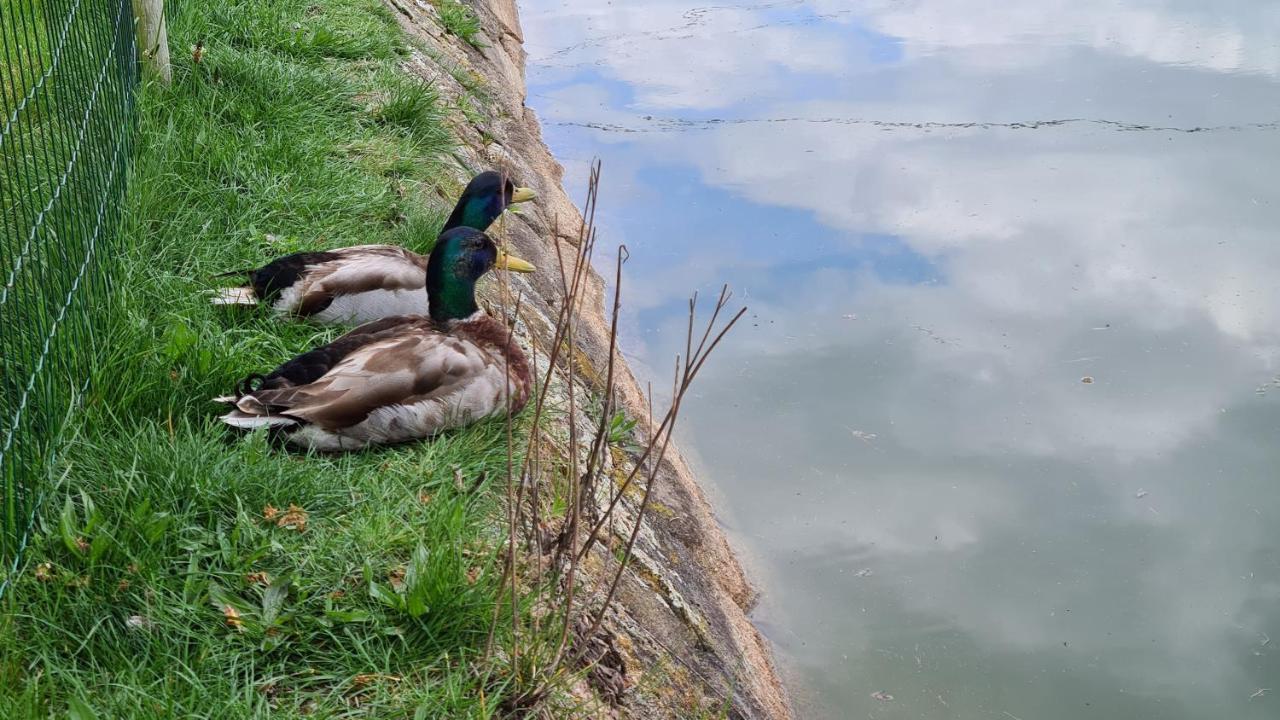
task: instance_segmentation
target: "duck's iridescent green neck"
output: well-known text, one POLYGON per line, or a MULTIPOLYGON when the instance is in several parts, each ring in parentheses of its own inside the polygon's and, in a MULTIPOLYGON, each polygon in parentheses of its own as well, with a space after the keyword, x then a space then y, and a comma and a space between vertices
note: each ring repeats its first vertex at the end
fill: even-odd
POLYGON ((446 231, 458 227, 468 227, 483 231, 487 229, 503 210, 501 202, 494 196, 490 194, 484 195, 472 195, 461 198, 442 229, 446 231))
POLYGON ((464 319, 478 311, 475 297, 476 281, 471 272, 472 258, 456 243, 442 240, 443 246, 433 250, 428 262, 426 284, 430 317, 439 322, 464 319))

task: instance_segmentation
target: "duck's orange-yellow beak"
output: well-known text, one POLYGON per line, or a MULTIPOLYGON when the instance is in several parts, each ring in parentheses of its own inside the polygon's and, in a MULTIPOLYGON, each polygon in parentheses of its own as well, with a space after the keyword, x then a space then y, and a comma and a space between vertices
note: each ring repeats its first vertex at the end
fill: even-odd
POLYGON ((536 267, 532 264, 515 256, 509 254, 504 250, 499 250, 496 265, 499 268, 515 272, 528 273, 536 272, 536 267))

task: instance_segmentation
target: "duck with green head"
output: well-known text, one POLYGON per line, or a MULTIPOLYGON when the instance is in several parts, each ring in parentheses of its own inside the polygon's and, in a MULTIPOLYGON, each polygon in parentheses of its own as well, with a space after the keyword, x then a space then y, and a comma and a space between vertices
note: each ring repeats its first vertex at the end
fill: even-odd
POLYGON ((430 314, 389 317, 361 325, 338 339, 288 361, 269 374, 247 378, 236 395, 216 399, 235 407, 220 419, 231 426, 248 429, 267 427, 292 446, 319 451, 348 451, 427 438, 448 429, 521 410, 529 398, 532 380, 528 362, 504 325, 477 308, 475 283, 493 267, 516 260, 503 254, 486 234, 463 226, 442 234, 431 254, 424 275, 430 314))
MULTIPOLYGON (((279 258, 257 269, 225 274, 248 278, 247 286, 222 289, 212 302, 221 305, 268 305, 280 316, 329 324, 356 324, 394 315, 426 313, 428 299, 423 291, 427 257, 393 245, 361 245, 325 251, 296 253, 279 258)), ((488 171, 476 176, 465 188, 442 231, 463 227, 484 231, 511 205, 531 200, 536 196, 531 189, 517 186, 498 172, 488 171)), ((534 268, 525 262, 500 266, 509 270, 529 273, 534 268)))

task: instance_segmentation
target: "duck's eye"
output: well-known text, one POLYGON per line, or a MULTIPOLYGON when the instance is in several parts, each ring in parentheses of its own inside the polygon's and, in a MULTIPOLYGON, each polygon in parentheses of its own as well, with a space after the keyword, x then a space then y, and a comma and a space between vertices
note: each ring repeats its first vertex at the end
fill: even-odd
POLYGON ((471 255, 471 273, 477 277, 484 274, 490 270, 496 261, 496 252, 493 248, 485 247, 478 247, 471 255))

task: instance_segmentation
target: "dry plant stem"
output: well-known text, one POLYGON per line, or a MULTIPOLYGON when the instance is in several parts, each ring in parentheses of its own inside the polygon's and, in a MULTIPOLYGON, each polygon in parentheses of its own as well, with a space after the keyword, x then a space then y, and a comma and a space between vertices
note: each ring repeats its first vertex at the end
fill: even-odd
MULTIPOLYGON (((538 493, 536 478, 540 477, 541 464, 536 454, 531 462, 531 473, 521 473, 521 488, 517 495, 521 495, 526 482, 529 487, 529 505, 530 509, 529 522, 530 527, 528 536, 532 543, 531 551, 535 559, 536 571, 535 577, 540 581, 535 583, 537 590, 535 607, 542 608, 544 601, 544 584, 540 580, 543 576, 543 542, 540 518, 540 500, 538 493)), ((531 333, 531 377, 538 378, 537 357, 537 345, 531 333)), ((541 624, 539 614, 535 612, 532 616, 534 637, 539 636, 541 624)), ((541 453, 540 440, 535 440, 531 445, 531 453, 541 453)), ((531 435, 538 435, 537 428, 530 428, 531 435)))
POLYGON ((603 400, 600 418, 587 464, 587 470, 584 474, 584 490, 588 496, 594 498, 594 488, 604 463, 603 450, 607 444, 608 432, 616 406, 616 396, 614 384, 614 376, 618 325, 621 303, 620 296, 622 284, 622 267, 629 258, 629 252, 625 245, 619 245, 615 272, 615 288, 612 306, 605 382, 603 388, 603 400))
MULTIPOLYGON (((568 489, 569 495, 567 529, 563 537, 568 542, 568 549, 571 559, 577 560, 572 554, 581 507, 580 485, 578 481, 577 404, 575 397, 575 385, 572 374, 573 359, 571 355, 566 362, 569 403, 569 456, 568 489)), ((558 645, 555 661, 559 659, 560 651, 566 640, 572 614, 573 601, 576 584, 576 562, 571 562, 567 578, 567 583, 564 620, 558 645)), ((567 342, 572 348, 574 339, 574 326, 571 319, 567 332, 567 342)))
MULTIPOLYGON (((511 650, 512 665, 518 672, 519 646, 519 620, 518 611, 519 605, 517 567, 517 547, 516 538, 517 510, 516 493, 514 485, 513 468, 514 463, 513 418, 510 391, 507 395, 506 420, 507 460, 506 466, 507 476, 506 488, 508 511, 508 573, 511 590, 512 645, 511 650)), ((508 344, 514 342, 514 331, 523 297, 522 292, 516 299, 514 316, 508 333, 508 344)), ((510 361, 508 355, 505 371, 505 382, 510 390, 510 361)), ((504 291, 504 303, 509 297, 510 288, 509 280, 503 283, 504 291)))
MULTIPOLYGON (((577 310, 586 271, 589 266, 594 243, 594 227, 585 219, 579 231, 579 239, 572 281, 565 267, 565 260, 558 237, 558 227, 553 234, 553 246, 556 250, 561 287, 564 297, 557 320, 545 376, 537 392, 531 431, 520 473, 521 478, 529 477, 530 463, 534 461, 539 440, 537 431, 557 366, 557 362, 567 334, 571 332, 574 314, 577 310)), ((514 447, 509 449, 508 494, 508 549, 501 584, 511 583, 513 623, 513 659, 518 628, 518 585, 514 528, 518 526, 523 506, 524 483, 514 484, 514 447)), ((595 200, 598 190, 600 164, 598 160, 593 166, 588 199, 589 217, 593 223, 595 200)), ((485 658, 491 656, 501 604, 495 607, 486 645, 485 658)), ((565 375, 572 393, 572 363, 565 375)), ((509 297, 509 285, 504 284, 504 303, 509 297)), ((535 551, 541 568, 541 545, 535 551)), ((508 435, 513 421, 508 412, 508 435)))
MULTIPOLYGON (((506 404, 506 443, 507 477, 506 490, 508 505, 508 556, 500 583, 504 587, 510 577, 512 592, 513 632, 512 641, 512 659, 518 659, 518 630, 516 621, 517 595, 517 584, 514 571, 515 567, 514 525, 515 519, 515 511, 513 505, 514 494, 512 490, 513 480, 512 473, 514 460, 513 419, 510 394, 508 393, 506 404)), ((485 657, 486 661, 491 655, 501 603, 495 603, 493 616, 486 641, 485 657)), ((507 344, 514 342, 514 333, 522 303, 523 293, 519 293, 508 329, 507 344)), ((510 306, 510 278, 504 273, 500 285, 503 314, 510 306)), ((504 381, 510 388, 510 360, 508 356, 504 365, 504 381)))
POLYGON ((603 467, 606 441, 615 402, 614 383, 617 332, 621 301, 622 268, 629 256, 626 246, 619 246, 615 270, 615 287, 612 309, 603 405, 581 484, 576 473, 570 476, 574 485, 578 485, 576 502, 573 507, 573 516, 568 528, 570 566, 568 572, 565 609, 561 633, 551 665, 555 668, 561 660, 567 643, 574 610, 573 600, 578 564, 580 557, 574 550, 573 544, 577 537, 579 521, 584 508, 583 497, 594 506, 594 494, 595 480, 603 467))
MULTIPOLYGON (((746 312, 746 308, 740 309, 735 315, 715 337, 710 346, 705 345, 715 323, 731 296, 727 285, 722 287, 721 293, 700 344, 686 360, 680 392, 686 391, 688 385, 698 373, 706 359, 727 333, 746 312)), ((674 413, 676 406, 675 402, 667 411, 660 426, 653 433, 652 438, 607 507, 604 516, 596 522, 579 552, 580 556, 585 554, 595 542, 599 532, 652 453, 657 439, 669 430, 669 426, 674 422, 674 413)), ((697 297, 696 293, 690 303, 690 322, 692 322, 697 297)), ((687 346, 692 348, 692 325, 687 332, 687 346)))
MULTIPOLYGON (((645 453, 646 457, 660 438, 661 446, 648 474, 645 492, 621 560, 612 580, 604 601, 584 638, 592 638, 598 630, 611 604, 624 571, 631 557, 639 531, 645 519, 656 482, 656 476, 667 451, 683 399, 709 356, 745 313, 747 308, 741 308, 707 344, 716 322, 731 296, 728 287, 724 285, 700 343, 692 356, 686 356, 683 365, 677 357, 673 385, 673 400, 663 424, 666 433, 661 430, 651 440, 645 453)), ((688 317, 687 345, 692 347, 692 332, 696 311, 696 296, 691 300, 688 317)), ((626 488, 625 482, 596 529, 611 515, 626 488)), ((574 656, 574 662, 580 660, 587 647, 585 643, 574 656)), ((635 474, 634 470, 626 483, 630 483, 635 474)), ((643 461, 637 463, 637 471, 643 461)), ((590 547, 584 544, 584 552, 590 547)))
MULTIPOLYGON (((566 595, 560 635, 552 662, 553 668, 558 664, 563 655, 572 622, 578 565, 578 556, 574 553, 582 508, 582 490, 578 468, 577 409, 573 379, 571 373, 567 378, 569 385, 570 423, 570 449, 569 494, 568 515, 552 567, 559 569, 566 551, 570 559, 570 564, 565 577, 566 595)), ((594 214, 598 194, 599 166, 597 162, 591 177, 582 232, 589 247, 593 249, 595 241, 594 214)), ((573 345, 573 327, 571 321, 568 329, 569 345, 573 345)), ((574 359, 570 357, 567 362, 566 372, 571 371, 574 359)))
MULTIPOLYGON (((605 377, 601 393, 601 414, 591 428, 592 434, 585 458, 580 457, 584 439, 579 424, 582 398, 575 382, 577 323, 597 237, 594 222, 601 166, 598 161, 592 167, 587 198, 574 255, 567 255, 558 239, 554 242, 562 301, 558 311, 545 369, 539 367, 535 340, 532 375, 543 382, 536 387, 531 430, 518 471, 515 461, 514 419, 508 404, 507 431, 507 540, 500 587, 509 588, 511 623, 510 667, 521 682, 532 678, 543 687, 581 664, 590 646, 586 643, 571 652, 568 647, 580 614, 591 614, 586 639, 596 636, 615 598, 622 575, 636 551, 635 545, 651 506, 657 477, 669 448, 685 394, 714 349, 745 312, 742 308, 716 333, 716 326, 731 296, 725 287, 695 348, 694 335, 697 295, 690 300, 685 353, 676 359, 671 405, 655 431, 651 385, 648 393, 647 424, 650 439, 601 516, 596 508, 596 488, 603 482, 613 417, 619 402, 615 391, 618 329, 621 305, 622 267, 629 257, 625 245, 618 248, 605 377), (545 440, 537 430, 548 405, 552 381, 559 377, 567 386, 568 451, 565 517, 553 557, 546 566, 552 575, 545 580, 539 485, 548 469, 540 458, 545 440), (644 474, 646 487, 620 561, 599 611, 590 611, 575 599, 581 562, 605 527, 614 528, 616 507, 638 476, 644 474), (537 564, 537 603, 542 608, 547 591, 554 599, 561 590, 559 638, 553 656, 537 656, 529 649, 524 668, 520 665, 522 622, 519 615, 520 595, 519 531, 528 522, 537 564), (526 483, 530 506, 525 508, 526 483), (581 531, 591 527, 584 540, 581 531)), ((501 601, 495 605, 484 656, 491 657, 502 610, 501 601)), ((509 279, 503 274, 503 310, 512 304, 509 279)), ((517 297, 508 340, 512 341, 523 295, 517 297)), ((540 633, 541 622, 535 612, 531 625, 534 633, 540 633)))
MULTIPOLYGON (((562 252, 558 239, 553 241, 559 265, 562 290, 565 296, 560 309, 552 342, 548 365, 541 392, 536 398, 532 425, 538 427, 544 409, 550 383, 563 345, 564 334, 569 314, 573 312, 579 295, 580 281, 585 269, 590 263, 594 240, 594 232, 589 232, 585 223, 580 231, 574 279, 572 285, 567 282, 562 252)), ((593 167, 589 189, 588 204, 594 208, 594 197, 597 192, 600 165, 598 160, 593 167)), ((528 469, 529 456, 527 452, 522 473, 528 469)), ((559 238, 558 226, 552 235, 559 238)), ((530 446, 532 449, 533 435, 531 435, 530 446)))

